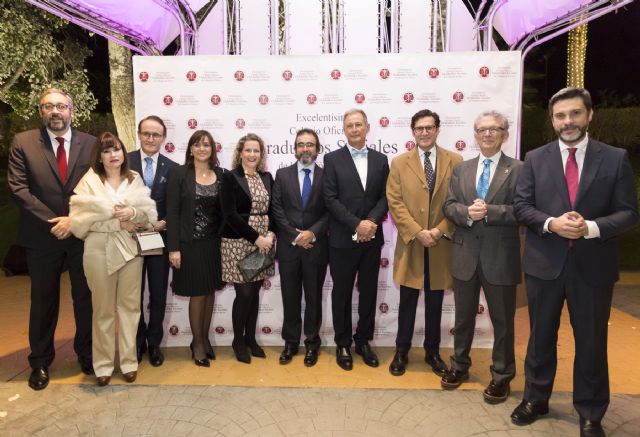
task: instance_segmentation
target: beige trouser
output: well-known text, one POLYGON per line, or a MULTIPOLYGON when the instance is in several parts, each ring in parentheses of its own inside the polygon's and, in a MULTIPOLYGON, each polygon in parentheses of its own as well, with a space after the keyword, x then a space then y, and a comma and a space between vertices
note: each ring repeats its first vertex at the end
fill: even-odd
POLYGON ((135 257, 111 275, 107 274, 106 262, 107 254, 105 250, 107 233, 91 232, 85 240, 83 263, 85 274, 92 296, 93 313, 92 324, 92 340, 93 365, 96 377, 109 376, 114 372, 116 325, 116 313, 118 318, 118 344, 120 363, 120 370, 124 374, 138 369, 136 342, 136 337, 140 315, 141 282, 143 261, 142 257, 135 257))

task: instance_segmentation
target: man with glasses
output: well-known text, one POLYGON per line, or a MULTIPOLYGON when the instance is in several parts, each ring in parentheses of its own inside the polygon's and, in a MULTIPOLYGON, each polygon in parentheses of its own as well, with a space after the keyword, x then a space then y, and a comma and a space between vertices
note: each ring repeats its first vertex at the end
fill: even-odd
POLYGON ((73 99, 63 90, 51 88, 41 94, 39 109, 43 124, 42 128, 19 133, 13 138, 8 164, 8 183, 21 214, 19 223, 17 243, 26 249, 26 257, 31 279, 31 302, 29 322, 29 341, 31 352, 28 358, 32 370, 28 382, 31 389, 40 390, 46 388, 49 382, 48 368, 55 358, 54 336, 58 318, 60 298, 60 276, 68 267, 76 328, 74 347, 83 374, 92 374, 92 307, 91 294, 86 282, 83 267, 83 242, 71 234, 68 214, 70 197, 77 183, 88 169, 90 154, 95 138, 70 127, 74 114, 73 99))
POLYGON ((389 208, 398 232, 394 258, 394 279, 400 286, 400 296, 395 354, 389 368, 391 375, 399 376, 405 373, 412 341, 419 292, 424 286, 425 294, 425 337, 423 345, 426 351, 425 360, 435 374, 441 377, 449 370, 439 354, 441 314, 444 290, 453 286, 450 273, 451 249, 450 237, 453 233, 453 224, 443 215, 442 207, 446 198, 449 180, 454 165, 462 161, 462 156, 442 148, 436 144, 440 126, 440 119, 437 113, 426 109, 415 113, 411 120, 411 128, 417 147, 395 158, 392 163, 386 190, 389 208))
POLYGON ((282 331, 282 335, 285 345, 279 359, 280 364, 288 364, 297 353, 303 326, 305 337, 305 350, 304 365, 310 367, 316 364, 321 343, 319 333, 322 320, 322 294, 328 260, 328 240, 327 236, 328 216, 323 197, 323 169, 315 163, 321 146, 316 131, 309 129, 301 129, 296 133, 295 144, 295 155, 297 163, 277 171, 273 192, 272 211, 278 231, 277 255, 281 285, 284 317, 282 331), (301 316, 301 302, 303 288, 305 301, 304 326, 301 316))
POLYGON ((492 404, 504 402, 510 393, 510 381, 515 377, 514 332, 514 321, 516 302, 516 286, 521 280, 520 259, 519 228, 513 212, 513 200, 517 180, 522 162, 507 156, 500 149, 509 137, 509 123, 504 115, 496 111, 487 111, 477 117, 474 124, 475 140, 480 152, 479 156, 455 166, 449 184, 448 196, 444 206, 444 215, 456 225, 453 248, 452 272, 455 298, 455 316, 454 353, 451 357, 451 370, 442 377, 441 384, 444 389, 455 389, 468 379, 471 360, 469 355, 474 335, 476 317, 478 310, 480 287, 484 290, 494 331, 494 338, 491 371, 492 379, 483 394, 485 402, 492 404))
POLYGON ((162 255, 145 256, 142 274, 142 284, 141 315, 138 328, 137 339, 137 354, 138 362, 142 361, 142 355, 148 351, 149 361, 153 366, 162 366, 164 357, 159 347, 163 337, 163 323, 166 304, 169 267, 168 253, 166 249, 166 196, 169 179, 172 171, 178 166, 175 162, 161 154, 160 149, 166 138, 166 127, 161 117, 151 115, 138 122, 138 136, 140 143, 140 150, 129 152, 128 157, 131 169, 139 173, 143 178, 145 184, 151 191, 151 197, 155 201, 159 219, 153 225, 154 230, 160 232, 165 242, 165 248, 162 255), (149 288, 149 319, 145 322, 144 300, 145 278, 149 288))

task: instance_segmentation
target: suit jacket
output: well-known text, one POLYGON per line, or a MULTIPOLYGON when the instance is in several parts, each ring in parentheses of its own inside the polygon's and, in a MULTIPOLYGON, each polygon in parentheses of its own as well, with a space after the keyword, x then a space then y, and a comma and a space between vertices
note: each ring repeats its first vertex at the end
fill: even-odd
POLYGON ((456 225, 453 241, 453 258, 451 270, 453 277, 465 281, 471 280, 480 261, 482 270, 489 283, 496 285, 515 285, 521 281, 519 232, 519 227, 513 212, 513 198, 518 177, 522 162, 509 157, 503 153, 495 168, 495 172, 485 198, 487 206, 487 216, 482 220, 474 221, 470 227, 467 222, 468 208, 478 196, 476 189, 476 179, 479 157, 457 164, 454 168, 449 184, 448 194, 443 210, 446 217, 456 225))
MULTIPOLYGON (((442 207, 446 198, 449 179, 454 165, 462 161, 460 155, 435 145, 436 155, 436 178, 433 192, 430 199, 428 185, 417 147, 396 157, 392 163, 386 191, 390 211, 398 231, 394 259, 394 279, 398 284, 417 289, 422 288, 424 280, 424 246, 414 237, 419 231, 436 227, 449 237, 453 235, 454 226, 443 214, 442 207)), ((450 268, 452 247, 450 242, 442 237, 436 246, 429 249, 430 290, 441 290, 452 286, 450 268)))
MULTIPOLYGON (((194 168, 184 165, 180 165, 172 171, 167 190, 167 212, 166 216, 167 226, 167 245, 168 251, 180 251, 180 242, 191 242, 193 238, 193 234, 195 223, 195 190, 196 178, 194 168)), ((214 171, 221 187, 223 174, 226 170, 217 166, 214 171)), ((219 223, 222 223, 222 213, 219 207, 220 202, 218 199, 218 209, 217 216, 213 219, 219 223)))
POLYGON ((569 249, 567 240, 554 233, 542 233, 546 218, 559 216, 566 212, 574 210, 586 219, 595 221, 600 231, 600 238, 574 240, 573 245, 577 267, 585 279, 596 287, 610 285, 618 279, 617 236, 632 227, 638 220, 636 182, 626 151, 589 139, 574 206, 571 206, 565 180, 558 140, 527 153, 518 181, 514 201, 514 211, 517 219, 527 226, 523 263, 525 273, 544 280, 556 279, 562 271, 569 249))
POLYGON ((363 245, 380 246, 384 243, 382 224, 388 210, 386 195, 386 182, 389 172, 387 156, 372 149, 368 149, 367 160, 368 165, 366 187, 363 187, 348 147, 346 146, 327 154, 324 158, 324 194, 326 206, 330 214, 329 219, 329 243, 331 247, 342 248, 355 248, 363 245), (369 219, 378 225, 375 237, 370 242, 358 243, 351 239, 359 223, 362 219, 369 219))
POLYGON ((328 212, 325 206, 323 191, 323 184, 324 170, 316 164, 310 196, 306 206, 302 207, 301 189, 298 176, 297 163, 277 171, 273 192, 272 207, 274 221, 278 231, 278 238, 276 250, 276 256, 282 261, 294 259, 300 256, 303 252, 307 252, 311 259, 319 263, 328 263, 328 240, 327 236, 328 222, 328 212), (312 231, 316 239, 313 248, 307 250, 299 246, 290 244, 299 235, 295 228, 312 231))
MULTIPOLYGON (((167 214, 166 200, 168 183, 173 170, 178 167, 177 163, 163 155, 159 153, 153 184, 151 188, 151 198, 156 202, 158 215, 158 220, 164 220, 167 214)), ((130 168, 143 176, 143 168, 140 149, 128 153, 128 159, 130 168)))
POLYGON ((68 214, 69 200, 76 185, 89 168, 89 157, 96 137, 72 129, 67 168, 67 181, 62 185, 55 153, 45 127, 16 134, 13 140, 8 162, 8 183, 14 198, 20 209, 21 213, 18 230, 18 244, 28 248, 45 248, 57 245, 60 241, 49 232, 53 225, 46 220, 68 214))
MULTIPOLYGON (((228 238, 243 238, 253 244, 260 235, 256 230, 251 227, 248 223, 252 202, 248 184, 242 165, 223 174, 222 179, 220 198, 224 220, 220 233, 221 237, 228 238)), ((269 214, 269 229, 275 232, 275 227, 271 215, 273 176, 268 172, 258 172, 265 187, 269 194, 270 199, 269 214)))

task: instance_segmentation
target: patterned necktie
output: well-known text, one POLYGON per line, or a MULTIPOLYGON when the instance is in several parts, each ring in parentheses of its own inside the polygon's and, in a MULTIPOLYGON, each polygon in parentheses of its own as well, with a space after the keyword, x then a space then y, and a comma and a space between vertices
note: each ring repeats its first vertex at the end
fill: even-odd
POLYGON ((484 200, 489 189, 490 171, 491 160, 487 158, 483 160, 484 167, 478 182, 477 189, 477 194, 479 198, 484 200))
POLYGON ((429 188, 430 193, 432 193, 434 189, 435 181, 435 176, 433 168, 431 162, 429 158, 431 152, 424 152, 424 170, 427 180, 429 188))
POLYGON ((56 158, 61 179, 63 185, 66 181, 67 175, 67 163, 66 152, 64 146, 64 138, 60 137, 56 137, 58 144, 56 154, 56 158))
POLYGON ((570 202, 572 207, 574 206, 576 195, 578 190, 579 176, 577 162, 575 156, 577 150, 574 146, 573 148, 568 148, 569 155, 566 163, 565 172, 565 178, 568 190, 570 202))
POLYGON ((145 157, 144 159, 146 163, 146 165, 143 172, 143 179, 146 186, 151 189, 153 184, 154 177, 153 166, 153 159, 150 157, 145 157))
POLYGON ((305 208, 309 199, 311 191, 311 183, 310 174, 311 170, 307 168, 306 168, 302 170, 305 174, 303 181, 302 194, 302 204, 303 208, 305 208))

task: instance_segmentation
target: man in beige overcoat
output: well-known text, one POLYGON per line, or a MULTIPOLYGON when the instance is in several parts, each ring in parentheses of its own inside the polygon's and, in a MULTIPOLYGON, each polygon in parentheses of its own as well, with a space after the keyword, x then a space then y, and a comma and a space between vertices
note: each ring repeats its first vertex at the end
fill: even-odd
POLYGON ((414 330, 416 310, 420 287, 425 287, 425 334, 424 347, 426 351, 425 360, 436 374, 442 377, 448 370, 439 353, 441 315, 444 289, 453 286, 450 270, 452 247, 450 239, 455 226, 443 215, 442 207, 447 195, 447 189, 453 166, 463 160, 461 156, 437 146, 436 142, 440 126, 440 119, 437 113, 425 109, 418 112, 411 118, 411 128, 417 147, 395 158, 392 163, 386 189, 388 205, 398 231, 394 260, 394 279, 400 286, 400 298, 395 356, 389 368, 391 375, 399 376, 405 373, 414 330))

